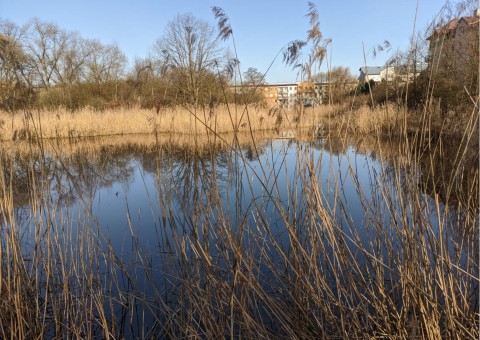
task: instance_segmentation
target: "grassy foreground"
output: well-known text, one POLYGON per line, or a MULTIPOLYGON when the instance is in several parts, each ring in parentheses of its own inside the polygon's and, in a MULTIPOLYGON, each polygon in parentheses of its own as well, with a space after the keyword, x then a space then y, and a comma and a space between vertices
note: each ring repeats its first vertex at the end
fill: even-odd
MULTIPOLYGON (((252 135, 224 137, 204 133, 205 139, 175 140, 175 135, 158 139, 151 135, 146 144, 152 159, 149 163, 157 174, 157 193, 162 215, 157 231, 157 246, 147 250, 137 240, 136 224, 131 219, 131 257, 117 251, 93 215, 88 197, 92 190, 90 162, 98 162, 100 170, 115 162, 109 155, 119 148, 146 148, 135 138, 128 140, 79 143, 36 140, 32 143, 3 143, 0 183, 1 207, 0 335, 4 338, 282 338, 478 338, 478 241, 478 167, 468 151, 475 136, 477 118, 474 114, 457 144, 453 145, 442 139, 432 140, 420 130, 408 140, 385 143, 374 137, 375 152, 384 165, 378 170, 372 171, 368 188, 376 193, 374 201, 357 180, 354 160, 348 164, 349 173, 339 174, 331 167, 332 182, 329 186, 334 201, 326 200, 318 170, 324 166, 326 154, 315 159, 308 144, 296 151, 295 176, 287 183, 288 201, 282 201, 276 184, 270 180, 276 177, 284 158, 254 171, 244 153, 238 152, 247 141, 254 157, 261 148, 261 138, 252 135), (231 154, 228 162, 251 174, 248 182, 235 184, 237 208, 234 214, 220 200, 221 186, 215 170, 218 155, 217 142, 231 154), (71 216, 51 190, 56 181, 52 168, 63 169, 66 177, 58 182, 70 188, 82 200, 85 213, 71 216), (346 208, 343 185, 348 179, 354 183, 369 237, 361 237, 346 208), (175 145, 181 145, 180 158, 192 168, 191 195, 185 195, 177 183, 173 163, 162 160, 178 153, 175 145), (262 188, 261 198, 247 198, 258 185, 262 188), (274 231, 280 222, 286 229, 280 240, 274 231), (176 205, 184 207, 186 215, 172 215, 176 205), (27 192, 23 207, 19 209, 19 192, 27 192), (271 220, 272 208, 278 220, 271 220), (232 141, 225 147, 224 140, 232 141)), ((100 172, 102 182, 121 174, 114 171, 109 177, 100 172)), ((347 137, 340 137, 335 145, 348 146, 347 137)), ((331 146, 326 149, 331 156, 336 153, 331 146)))

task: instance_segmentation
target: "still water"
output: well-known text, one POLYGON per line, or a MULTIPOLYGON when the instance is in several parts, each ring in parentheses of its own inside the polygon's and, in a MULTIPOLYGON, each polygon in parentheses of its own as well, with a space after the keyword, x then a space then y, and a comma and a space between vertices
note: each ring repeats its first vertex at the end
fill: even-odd
MULTIPOLYGON (((61 159, 47 158, 46 181, 52 209, 61 213, 62 220, 69 216, 75 229, 86 224, 95 226, 116 253, 127 257, 132 250, 132 239, 136 241, 135 248, 167 250, 171 230, 181 228, 186 234, 206 225, 212 226, 219 223, 233 230, 243 227, 248 230, 258 223, 257 217, 261 214, 262 222, 283 246, 288 246, 289 239, 285 225, 286 221, 298 223, 308 218, 306 190, 311 189, 311 172, 316 175, 322 206, 342 228, 354 228, 361 238, 368 237, 365 227, 372 212, 365 208, 365 204, 374 206, 376 218, 389 225, 389 207, 382 207, 381 193, 398 190, 388 175, 389 164, 379 158, 373 149, 346 144, 340 140, 318 140, 307 142, 282 139, 262 141, 257 145, 238 146, 235 150, 223 148, 219 150, 207 147, 197 151, 190 146, 182 148, 167 144, 147 147, 142 145, 130 144, 117 147, 107 147, 92 155, 87 152, 79 152, 61 159)), ((432 220, 435 225, 437 219, 432 208, 432 220)))

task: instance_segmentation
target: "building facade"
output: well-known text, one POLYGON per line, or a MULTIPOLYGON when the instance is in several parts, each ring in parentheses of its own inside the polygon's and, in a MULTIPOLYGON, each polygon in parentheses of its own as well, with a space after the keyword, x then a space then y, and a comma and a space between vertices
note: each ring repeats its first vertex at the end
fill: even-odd
POLYGON ((328 83, 299 82, 295 83, 266 84, 258 87, 263 97, 265 106, 269 107, 292 108, 298 105, 308 106, 317 105, 324 103, 327 97, 326 96, 328 85, 328 83))
POLYGON ((429 63, 436 69, 451 70, 455 72, 456 76, 462 77, 473 70, 473 67, 478 67, 479 43, 479 29, 480 13, 478 8, 472 16, 466 16, 459 18, 455 18, 442 27, 435 29, 429 39, 429 63))

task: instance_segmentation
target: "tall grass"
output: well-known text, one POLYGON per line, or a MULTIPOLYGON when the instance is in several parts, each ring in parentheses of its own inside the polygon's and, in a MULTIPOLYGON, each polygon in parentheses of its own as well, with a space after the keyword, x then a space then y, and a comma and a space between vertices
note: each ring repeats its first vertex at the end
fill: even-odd
POLYGON ((91 109, 84 109, 74 112, 63 110, 17 113, 13 115, 0 111, 0 140, 26 140, 37 139, 40 132, 43 138, 75 138, 134 134, 171 133, 193 135, 204 135, 210 132, 220 133, 274 130, 285 128, 302 128, 316 126, 323 115, 329 112, 327 108, 314 111, 310 109, 304 111, 302 119, 298 121, 298 111, 275 108, 268 109, 252 106, 233 105, 229 108, 221 105, 215 108, 212 115, 209 110, 177 106, 164 109, 157 114, 154 110, 128 108, 122 108, 114 110, 96 111, 91 109), (248 120, 245 113, 246 109, 251 113, 248 120))
MULTIPOLYGON (((188 167, 182 174, 191 174, 190 186, 179 180, 178 164, 164 161, 176 154, 175 147, 165 139, 147 144, 157 176, 157 193, 162 218, 156 228, 158 238, 152 248, 142 244, 138 227, 126 205, 132 247, 118 249, 92 213, 92 194, 86 169, 89 160, 96 159, 102 165, 115 150, 98 146, 85 154, 79 142, 70 153, 55 152, 56 144, 32 144, 21 152, 23 156, 10 157, 2 150, 2 226, 0 291, 2 298, 1 331, 4 338, 72 337, 79 338, 166 337, 326 338, 363 337, 478 338, 478 178, 478 167, 471 167, 467 154, 468 131, 464 143, 456 147, 458 156, 448 170, 438 162, 452 146, 435 142, 425 154, 417 153, 420 147, 374 139, 371 148, 382 166, 370 168, 370 184, 360 183, 356 173, 356 159, 343 158, 341 167, 333 162, 336 153, 345 151, 350 142, 341 137, 317 155, 308 143, 297 149, 294 173, 285 165, 287 153, 255 154, 262 167, 253 167, 239 147, 228 157, 231 206, 221 197, 226 193, 220 175, 219 150, 193 142, 182 158, 188 167), (52 167, 55 163, 66 175, 64 186, 69 184, 80 202, 75 214, 59 201, 52 184, 52 167), (365 220, 362 227, 354 223, 348 206, 357 200, 365 220), (288 180, 285 195, 276 180, 283 172, 288 180), (343 189, 349 180, 357 191, 354 197, 343 189), (17 192, 28 192, 28 202, 20 201, 17 192), (325 170, 330 180, 324 181, 325 170), (239 175, 249 180, 238 181, 239 175)), ((266 150, 258 140, 250 149, 266 150)))

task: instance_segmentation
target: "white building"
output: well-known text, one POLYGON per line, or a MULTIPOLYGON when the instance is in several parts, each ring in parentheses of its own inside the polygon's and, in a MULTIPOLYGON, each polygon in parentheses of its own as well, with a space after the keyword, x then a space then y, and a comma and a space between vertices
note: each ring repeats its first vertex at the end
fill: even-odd
POLYGON ((395 77, 395 67, 391 66, 389 66, 382 68, 382 70, 380 72, 380 80, 391 81, 393 81, 395 77))
POLYGON ((418 76, 421 72, 425 70, 428 64, 422 63, 417 64, 409 67, 404 65, 391 66, 379 67, 362 67, 359 69, 360 73, 358 80, 363 84, 372 80, 376 83, 384 81, 390 82, 396 79, 404 82, 408 79, 412 79, 418 76))
POLYGON ((297 99, 297 84, 295 83, 284 83, 282 84, 278 84, 277 87, 277 97, 278 105, 281 107, 293 107, 297 99))
POLYGON ((364 84, 371 81, 372 80, 375 82, 379 82, 382 80, 381 75, 382 67, 370 67, 366 66, 368 67, 362 67, 358 70, 360 71, 360 75, 358 79, 360 83, 364 84))

